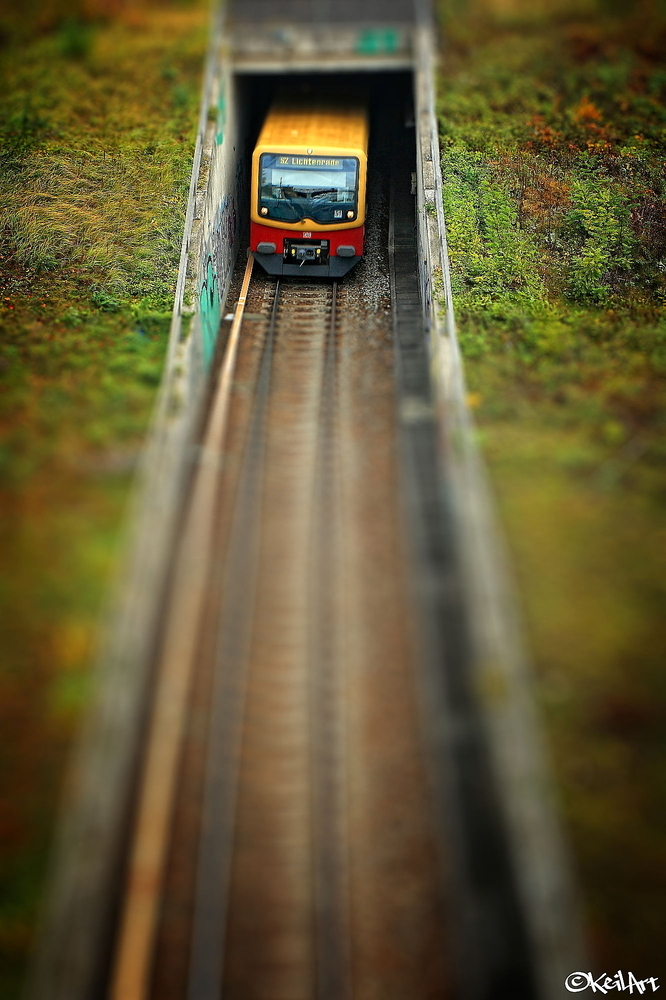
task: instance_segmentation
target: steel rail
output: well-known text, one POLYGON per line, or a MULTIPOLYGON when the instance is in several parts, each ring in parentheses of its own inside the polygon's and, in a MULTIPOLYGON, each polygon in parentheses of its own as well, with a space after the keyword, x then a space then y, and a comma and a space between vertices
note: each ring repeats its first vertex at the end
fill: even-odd
POLYGON ((219 481, 218 465, 226 437, 231 389, 245 304, 252 274, 253 260, 249 257, 238 303, 226 347, 217 388, 212 405, 181 538, 166 623, 165 636, 156 676, 156 694, 146 747, 124 899, 110 997, 114 1000, 144 1000, 148 993, 152 958, 175 793, 179 760, 194 666, 199 623, 204 602, 209 570, 209 537, 213 521, 219 481))
POLYGON ((245 700, 248 648, 252 623, 258 551, 258 521, 261 504, 261 486, 271 372, 281 284, 278 279, 263 349, 240 481, 236 498, 228 552, 225 558, 222 613, 219 625, 213 684, 210 703, 203 811, 199 843, 187 997, 191 1000, 219 1000, 222 990, 225 936, 228 913, 229 884, 233 851, 233 831, 238 784, 238 769, 245 700))
POLYGON ((321 380, 321 399, 313 510, 311 553, 311 608, 309 628, 310 680, 310 740, 312 779, 312 807, 316 991, 317 1000, 349 1000, 352 992, 347 802, 344 715, 344 677, 340 675, 342 663, 340 608, 340 510, 337 417, 337 357, 338 283, 333 281, 330 319, 321 380))
MULTIPOLYGON (((188 986, 188 1000, 217 1000, 224 993, 225 939, 229 913, 229 891, 234 849, 234 825, 246 697, 247 666, 258 560, 260 503, 272 359, 277 326, 280 285, 278 281, 258 376, 256 393, 230 537, 223 591, 226 600, 220 623, 213 692, 211 698, 203 815, 199 846, 188 986)), ((345 829, 338 819, 345 814, 338 759, 341 748, 339 706, 331 703, 336 651, 331 642, 331 624, 328 619, 335 597, 329 571, 336 543, 331 528, 334 433, 337 285, 334 281, 321 381, 320 433, 314 486, 316 514, 313 523, 312 574, 316 609, 309 622, 312 671, 309 695, 312 708, 310 732, 312 779, 311 818, 314 844, 313 871, 314 913, 318 1000, 342 1000, 351 995, 350 953, 345 829)))

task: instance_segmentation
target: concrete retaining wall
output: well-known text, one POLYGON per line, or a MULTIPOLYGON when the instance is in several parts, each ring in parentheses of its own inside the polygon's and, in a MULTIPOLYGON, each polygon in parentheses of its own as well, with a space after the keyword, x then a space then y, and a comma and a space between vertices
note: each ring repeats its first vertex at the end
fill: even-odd
POLYGON ((540 1000, 564 1000, 564 980, 571 971, 584 967, 582 935, 570 863, 562 836, 545 748, 543 743, 509 565, 467 400, 463 364, 457 339, 442 196, 442 181, 434 86, 437 56, 434 31, 425 9, 416 42, 417 205, 421 284, 428 331, 432 378, 438 404, 441 465, 452 504, 464 579, 465 603, 472 632, 474 685, 487 730, 492 763, 509 837, 509 845, 534 956, 540 1000))
POLYGON ((224 47, 224 25, 220 14, 215 14, 206 68, 170 334, 163 378, 128 517, 126 551, 107 616, 101 652, 94 674, 93 694, 68 779, 54 857, 52 877, 27 994, 32 1000, 96 1000, 105 995, 106 966, 145 708, 145 698, 179 512, 196 456, 193 449, 210 381, 209 373, 222 311, 237 250, 242 218, 243 180, 237 155, 241 140, 233 82, 224 47))

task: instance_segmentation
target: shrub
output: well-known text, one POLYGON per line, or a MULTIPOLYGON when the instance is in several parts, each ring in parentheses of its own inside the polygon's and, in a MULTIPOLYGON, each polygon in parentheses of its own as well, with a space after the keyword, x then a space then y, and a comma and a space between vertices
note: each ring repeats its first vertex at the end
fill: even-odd
POLYGON ((627 280, 633 263, 636 248, 630 222, 631 216, 628 200, 620 187, 609 179, 585 173, 573 182, 571 191, 572 207, 564 221, 564 233, 568 241, 569 293, 574 299, 601 304, 606 301, 611 290, 616 289, 622 279, 627 280))

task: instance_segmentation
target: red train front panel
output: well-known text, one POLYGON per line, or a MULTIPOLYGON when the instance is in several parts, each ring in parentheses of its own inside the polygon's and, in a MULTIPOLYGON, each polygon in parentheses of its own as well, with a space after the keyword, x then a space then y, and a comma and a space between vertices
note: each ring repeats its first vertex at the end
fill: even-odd
POLYGON ((364 236, 364 226, 336 231, 311 229, 296 230, 267 226, 251 221, 250 248, 256 259, 268 273, 279 275, 293 275, 329 277, 341 277, 355 265, 363 254, 364 236))

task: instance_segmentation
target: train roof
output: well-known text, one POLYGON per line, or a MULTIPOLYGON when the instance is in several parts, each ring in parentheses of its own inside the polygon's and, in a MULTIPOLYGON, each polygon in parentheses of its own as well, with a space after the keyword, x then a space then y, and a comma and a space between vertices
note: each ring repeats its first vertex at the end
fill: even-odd
POLYGON ((321 102, 309 103, 280 101, 271 108, 266 119, 258 141, 258 147, 271 148, 281 151, 286 147, 305 147, 360 151, 367 152, 368 136, 368 111, 363 105, 325 103, 321 102))

